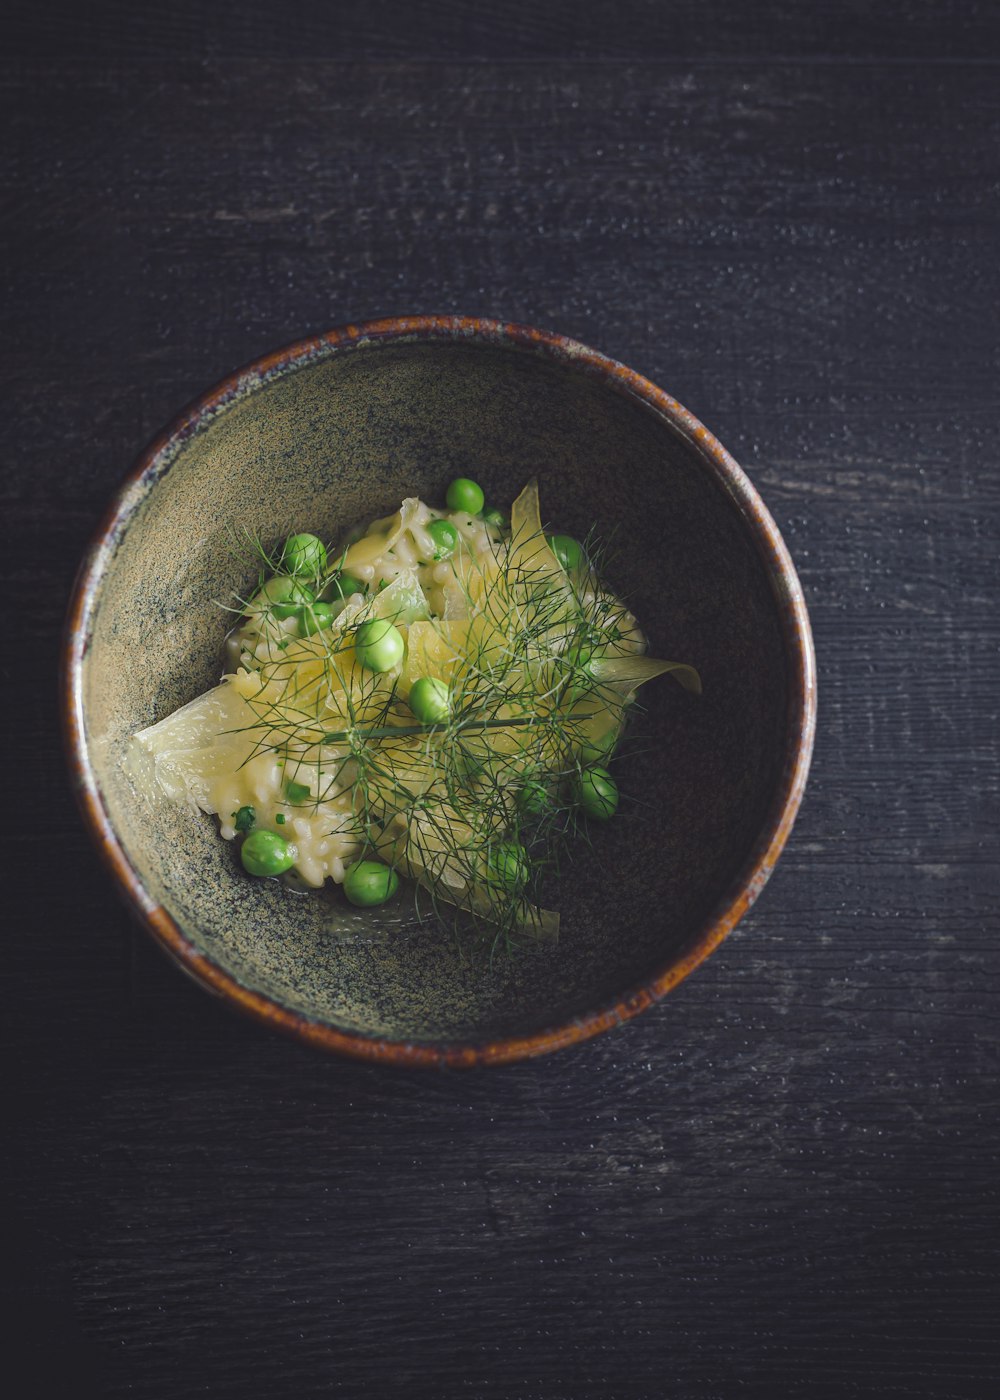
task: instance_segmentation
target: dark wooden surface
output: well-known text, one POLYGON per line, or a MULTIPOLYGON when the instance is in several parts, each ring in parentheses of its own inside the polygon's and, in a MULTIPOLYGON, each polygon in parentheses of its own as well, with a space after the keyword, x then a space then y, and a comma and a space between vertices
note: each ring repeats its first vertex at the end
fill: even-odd
POLYGON ((698 5, 430 4, 370 4, 198 7, 2 7, 0 201, 6 641, 1 660, 11 785, 6 794, 3 1036, 6 1089, 4 1356, 36 1368, 24 1395, 50 1396, 67 1366, 77 1395, 609 1399, 620 1397, 984 1397, 998 1394, 998 689, 1000 36, 993 4, 698 5), (119 906, 72 809, 55 728, 57 631, 77 561, 104 502, 141 446, 192 395, 267 347, 356 318, 420 310, 494 314, 570 333, 646 372, 713 427, 761 487, 798 562, 815 623, 822 716, 811 787, 792 842, 764 898, 730 941, 667 1002, 622 1030, 548 1060, 470 1076, 398 1073, 319 1057, 228 1015, 165 964, 119 906))

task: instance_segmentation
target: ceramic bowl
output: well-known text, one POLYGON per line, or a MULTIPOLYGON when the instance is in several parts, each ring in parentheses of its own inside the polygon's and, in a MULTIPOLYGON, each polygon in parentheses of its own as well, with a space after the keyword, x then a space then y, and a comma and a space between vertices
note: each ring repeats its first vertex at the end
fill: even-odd
POLYGON ((775 525, 746 476, 708 431, 668 395, 621 364, 570 340, 521 326, 457 317, 416 317, 349 326, 269 355, 227 379, 187 409, 143 455, 113 502, 82 566, 70 610, 64 649, 67 747, 86 822, 122 893, 159 944, 202 985, 265 1022, 316 1046, 372 1060, 409 1064, 464 1065, 510 1061, 556 1049, 616 1025, 665 996, 722 941, 759 894, 788 836, 806 781, 815 715, 812 643, 800 585, 775 525), (487 966, 463 958, 449 932, 414 928, 403 904, 360 913, 331 896, 295 896, 275 881, 248 880, 211 818, 165 804, 154 809, 132 789, 121 765, 129 737, 218 681, 226 616, 215 603, 251 582, 224 543, 237 522, 272 542, 297 529, 335 538, 356 522, 392 512, 405 494, 440 500, 447 481, 460 474, 483 482, 491 501, 509 503, 532 475, 539 479, 544 516, 566 534, 613 536, 617 553, 607 582, 629 599, 655 654, 695 664, 705 687, 699 699, 664 678, 645 688, 641 744, 621 759, 617 777, 630 800, 559 880, 547 901, 562 913, 558 945, 487 966))

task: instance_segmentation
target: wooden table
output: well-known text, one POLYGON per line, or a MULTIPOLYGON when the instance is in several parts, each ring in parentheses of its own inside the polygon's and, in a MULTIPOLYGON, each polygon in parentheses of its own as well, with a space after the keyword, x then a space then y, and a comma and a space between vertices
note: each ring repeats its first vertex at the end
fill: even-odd
POLYGON ((423 4, 198 6, 183 0, 165 7, 8 7, 0 55, 6 627, 2 677, 10 745, 3 1018, 7 1089, 5 1360, 35 1367, 18 1396, 494 1398, 564 1400, 993 1396, 1000 1393, 997 1268, 998 782, 998 301, 1000 297, 1000 42, 996 6, 889 1, 878 6, 675 4, 423 4), (761 902, 722 949, 664 1004, 617 1032, 537 1063, 470 1075, 396 1072, 318 1056, 227 1014, 169 967, 121 908, 73 810, 56 731, 57 632, 77 562, 105 501, 145 441, 196 393, 268 347, 351 320, 414 311, 462 311, 522 320, 574 336, 635 366, 697 413, 745 465, 779 521, 807 589, 819 656, 821 721, 811 786, 791 844, 761 902))

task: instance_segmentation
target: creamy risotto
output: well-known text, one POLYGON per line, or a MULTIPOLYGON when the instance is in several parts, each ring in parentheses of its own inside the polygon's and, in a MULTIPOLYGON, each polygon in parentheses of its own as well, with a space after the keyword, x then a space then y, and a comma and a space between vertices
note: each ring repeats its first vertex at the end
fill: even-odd
POLYGON ((238 843, 246 873, 317 889, 330 879, 354 905, 373 906, 395 896, 402 875, 438 914, 461 909, 495 935, 554 938, 559 915, 538 906, 538 886, 557 846, 585 823, 612 820, 620 797, 609 766, 637 686, 669 671, 689 690, 701 689, 696 672, 684 664, 651 660, 635 617, 599 580, 592 547, 542 530, 535 483, 517 497, 508 521, 469 479, 451 482, 443 510, 412 497, 331 552, 314 534, 293 535, 265 563, 252 596, 239 602, 240 623, 228 638, 222 683, 133 739, 131 768, 140 786, 219 817, 221 837, 238 843))

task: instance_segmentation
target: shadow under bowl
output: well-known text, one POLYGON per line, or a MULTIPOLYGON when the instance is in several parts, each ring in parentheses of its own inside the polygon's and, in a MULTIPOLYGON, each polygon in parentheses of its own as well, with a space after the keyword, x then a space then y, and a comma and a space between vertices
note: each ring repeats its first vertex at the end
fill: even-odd
POLYGON ((71 764, 86 821, 125 896, 159 943, 201 984, 264 1021, 322 1047, 384 1062, 460 1065, 508 1061, 558 1048, 615 1025, 663 996, 717 946, 758 895, 789 833, 807 776, 815 717, 813 647, 800 585, 775 525, 746 477, 715 439, 676 402, 626 367, 567 339, 520 326, 456 317, 416 317, 348 327, 274 353, 231 377, 194 404, 145 452, 110 508, 82 567, 70 609, 65 645, 65 720, 71 764), (656 654, 697 666, 705 693, 693 698, 665 677, 645 688, 638 737, 615 766, 625 800, 618 816, 577 852, 545 901, 563 915, 559 945, 487 966, 463 960, 447 932, 414 928, 402 904, 362 913, 348 908, 337 891, 305 897, 245 876, 212 818, 137 795, 122 770, 129 737, 217 682, 227 615, 215 604, 252 584, 253 567, 235 559, 227 541, 234 524, 273 542, 299 529, 336 539, 355 523, 392 512, 407 494, 438 502, 448 481, 459 474, 482 482, 489 502, 507 505, 532 476, 539 479, 543 515, 557 530, 583 537, 592 527, 615 547, 606 582, 629 600, 656 654))

